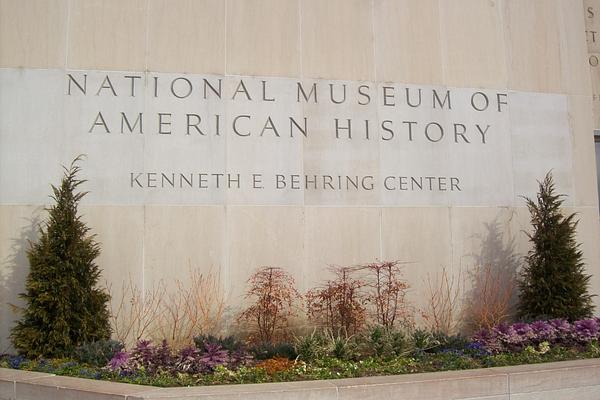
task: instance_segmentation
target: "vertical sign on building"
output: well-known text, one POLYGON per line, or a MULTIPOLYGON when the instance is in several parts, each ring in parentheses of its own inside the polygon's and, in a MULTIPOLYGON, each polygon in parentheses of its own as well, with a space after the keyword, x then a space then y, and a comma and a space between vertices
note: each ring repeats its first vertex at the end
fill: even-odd
POLYGON ((586 37, 588 52, 588 62, 591 72, 594 118, 594 129, 600 129, 600 0, 585 0, 585 17, 586 37))

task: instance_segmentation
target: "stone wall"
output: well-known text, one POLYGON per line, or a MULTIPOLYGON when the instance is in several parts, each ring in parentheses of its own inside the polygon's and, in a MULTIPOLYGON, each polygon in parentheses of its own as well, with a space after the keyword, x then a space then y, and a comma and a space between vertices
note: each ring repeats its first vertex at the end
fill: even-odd
POLYGON ((88 194, 81 211, 103 245, 99 263, 115 292, 130 278, 138 287, 149 287, 160 279, 185 278, 190 268, 218 272, 232 314, 241 302, 245 280, 257 266, 281 266, 292 272, 302 291, 313 286, 327 275, 327 265, 352 265, 379 260, 406 261, 405 275, 412 286, 411 299, 418 308, 425 303, 426 279, 445 268, 457 275, 481 264, 510 263, 528 251, 529 216, 520 195, 532 196, 546 171, 554 169, 559 191, 566 193, 568 210, 580 213, 579 236, 595 294, 600 290, 600 233, 593 138, 594 127, 592 85, 586 38, 586 11, 591 3, 571 0, 284 0, 84 0, 0 0, 0 302, 0 347, 8 346, 7 335, 15 314, 13 309, 27 273, 26 240, 36 238, 36 221, 43 220, 50 187, 60 179, 61 167, 82 152, 89 156, 82 164, 88 194), (161 173, 240 173, 243 188, 194 190, 153 186, 161 173), (308 190, 303 175, 373 177, 375 190, 308 190), (437 190, 400 190, 400 177, 435 177, 437 190), (392 141, 381 123, 390 119, 399 127, 407 117, 423 129, 410 141, 406 124, 392 141), (345 104, 326 103, 331 84, 337 91, 347 85, 349 96, 345 104), (308 92, 314 82, 321 88, 319 104, 299 98, 298 83, 308 92), (221 114, 223 134, 217 136, 214 124, 194 130, 195 113, 206 122, 221 114), (401 95, 408 89, 423 92, 424 106, 413 109, 401 95), (225 101, 203 91, 203 78, 214 84, 222 79, 225 101), (434 121, 445 128, 444 141, 437 130, 426 137, 425 126, 434 121), (144 112, 144 133, 136 132, 135 118, 144 112), (298 175, 303 189, 292 189, 292 175, 298 175), (286 176, 286 187, 277 189, 277 174, 286 176), (461 180, 461 190, 452 190, 452 176, 461 180), (369 87, 370 104, 361 93, 360 85, 369 87), (269 187, 254 187, 254 173, 269 187), (354 122, 352 139, 345 129, 348 119, 354 122), (303 118, 308 118, 308 136, 301 133, 303 118), (389 176, 399 177, 388 182, 397 190, 387 190, 384 180, 389 176), (449 92, 453 107, 441 104, 449 92), (160 96, 154 90, 155 77, 159 80, 160 96), (489 125, 489 141, 480 133, 489 125), (363 121, 371 122, 368 139, 363 121), (194 90, 187 97, 187 79, 194 90), (89 86, 82 90, 85 75, 89 86))

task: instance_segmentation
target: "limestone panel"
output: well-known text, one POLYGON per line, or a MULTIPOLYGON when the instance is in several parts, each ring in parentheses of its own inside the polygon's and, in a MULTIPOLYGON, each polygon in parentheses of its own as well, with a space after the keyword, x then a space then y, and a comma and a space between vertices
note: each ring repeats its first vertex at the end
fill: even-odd
POLYGON ((394 136, 391 140, 389 132, 382 132, 380 144, 382 203, 386 205, 466 205, 474 200, 480 205, 509 205, 512 201, 512 174, 510 138, 506 134, 509 129, 509 107, 504 103, 508 102, 506 93, 438 87, 422 89, 411 85, 388 85, 396 88, 398 107, 379 106, 378 116, 382 124, 388 120, 387 128, 393 130, 394 136), (408 90, 413 103, 416 98, 422 99, 422 108, 413 108, 407 105, 403 95, 408 90), (437 99, 443 99, 444 106, 440 106, 437 99), (475 111, 472 104, 482 110, 475 111), (414 168, 422 164, 424 168, 414 168))
POLYGON ((65 66, 66 40, 67 0, 53 0, 49 1, 41 0, 30 1, 10 0, 1 0, 0 5, 0 67, 60 68, 65 66))
POLYGON ((477 328, 477 308, 473 309, 469 306, 481 301, 481 292, 491 285, 509 296, 509 314, 514 313, 518 295, 515 278, 521 265, 522 255, 519 251, 526 238, 522 231, 514 229, 514 224, 513 220, 517 218, 516 212, 510 208, 471 208, 457 207, 451 210, 452 251, 453 263, 451 272, 454 278, 453 285, 458 289, 459 297, 462 302, 462 308, 456 311, 464 311, 460 327, 468 333, 477 328))
POLYGON ((400 84, 351 81, 297 80, 288 78, 181 74, 2 69, 0 101, 7 116, 0 121, 2 135, 0 181, 17 189, 0 193, 2 202, 44 202, 49 182, 54 182, 60 174, 59 164, 68 164, 77 154, 85 154, 91 196, 85 202, 100 204, 175 204, 386 205, 457 205, 510 206, 518 195, 531 193, 531 183, 551 169, 568 194, 572 194, 572 142, 566 95, 400 84), (28 180, 9 171, 18 171, 24 153, 28 180))
POLYGON ((403 268, 404 276, 411 288, 409 292, 410 300, 417 309, 425 309, 428 291, 428 277, 434 282, 444 268, 450 270, 452 262, 452 255, 450 221, 450 209, 446 207, 432 207, 424 208, 396 207, 396 208, 382 208, 382 260, 398 261, 404 264, 403 268))
MULTIPOLYGON (((313 116, 303 116, 301 105, 296 102, 295 85, 292 80, 280 78, 270 78, 267 83, 264 78, 244 78, 245 85, 252 94, 250 99, 238 96, 236 101, 228 104, 224 126, 230 127, 237 126, 238 135, 230 131, 226 146, 227 170, 233 174, 240 174, 240 184, 232 183, 232 187, 227 193, 227 204, 284 205, 298 205, 304 203, 303 188, 299 183, 292 185, 291 176, 296 174, 299 178, 303 172, 303 147, 306 139, 299 126, 307 131, 307 135, 313 138, 316 133, 311 125, 314 125, 313 116), (262 98, 273 99, 272 101, 261 101, 262 98)), ((236 80, 228 81, 229 92, 233 93, 240 83, 236 80)))
POLYGON ((295 77, 300 75, 299 0, 250 0, 229 0, 227 4, 227 73, 233 74, 278 76, 295 77))
POLYGON ((585 43, 586 37, 584 17, 585 12, 582 2, 575 2, 567 0, 558 0, 558 29, 560 36, 561 85, 563 93, 576 94, 584 94, 589 95, 592 91, 589 71, 588 50, 585 43))
POLYGON ((597 193, 596 169, 594 168, 596 156, 595 151, 593 134, 592 113, 592 102, 589 96, 569 96, 568 100, 570 117, 569 122, 573 147, 573 166, 574 204, 577 206, 592 206, 597 205, 598 198, 597 193))
MULTIPOLYGON (((319 85, 321 99, 318 104, 310 102, 303 105, 303 111, 311 120, 313 128, 310 138, 303 142, 303 164, 304 172, 312 181, 303 183, 305 205, 373 205, 379 203, 381 197, 377 181, 380 169, 380 159, 377 109, 372 106, 359 105, 355 98, 360 82, 333 81, 328 85, 319 85), (331 186, 325 183, 325 175, 331 176, 331 186), (354 186, 347 181, 347 176, 354 180, 354 186), (340 104, 336 104, 343 98, 347 99, 340 104)), ((375 97, 375 86, 369 82, 373 104, 377 101, 375 97)), ((308 82, 304 87, 309 87, 308 82)))
MULTIPOLYGON (((220 101, 206 100, 203 96, 203 80, 196 76, 187 78, 179 74, 155 74, 150 80, 159 79, 158 91, 166 103, 157 102, 151 87, 147 85, 144 100, 144 112, 146 127, 144 135, 125 135, 124 140, 143 140, 143 145, 135 148, 143 153, 143 164, 134 165, 136 175, 142 173, 141 186, 136 184, 131 189, 134 194, 141 194, 146 202, 152 204, 224 204, 226 200, 226 189, 223 181, 216 184, 209 174, 226 172, 227 156, 226 158, 227 137, 218 135, 215 128, 218 115, 220 124, 225 125, 225 103, 220 101), (169 93, 171 86, 180 97, 187 93, 186 79, 190 83, 191 95, 185 98, 179 98, 169 93), (148 186, 148 171, 156 178, 156 183, 148 186), (197 127, 192 126, 197 123, 197 127)), ((207 80, 218 88, 218 79, 207 75, 207 80)), ((97 140, 103 140, 101 135, 97 140)))
POLYGON ((381 210, 377 208, 351 207, 305 207, 305 220, 304 243, 306 258, 305 268, 303 272, 306 288, 313 287, 331 277, 328 266, 352 266, 375 261, 381 258, 381 210))
POLYGON ((376 70, 376 76, 379 81, 390 81, 410 83, 443 84, 440 32, 439 2, 435 0, 424 0, 420 1, 408 0, 395 1, 391 0, 374 1, 374 23, 376 70))
POLYGON ((594 129, 600 129, 600 53, 592 53, 589 55, 591 63, 589 67, 589 71, 591 78, 592 97, 593 113, 593 123, 592 125, 594 129))
POLYGON ((562 88, 561 81, 562 76, 561 67, 560 42, 560 33, 557 27, 560 23, 558 13, 557 0, 533 0, 529 1, 507 0, 505 6, 504 23, 506 27, 506 38, 509 54, 509 88, 517 90, 549 92, 560 92, 562 88))
POLYGON ((225 263, 226 227, 226 216, 225 207, 215 206, 194 207, 190 206, 145 206, 144 242, 144 283, 148 288, 162 280, 167 287, 173 288, 177 279, 184 283, 189 282, 190 272, 195 271, 206 274, 210 272, 220 279, 225 263))
POLYGON ((514 253, 520 256, 525 256, 529 252, 532 247, 532 244, 527 236, 527 233, 532 233, 531 216, 524 199, 521 199, 517 207, 512 208, 512 212, 509 227, 512 237, 516 237, 519 239, 514 241, 514 253))
POLYGON ((63 124, 62 73, 56 70, 4 69, 0 75, 0 108, 2 109, 0 121, 0 186, 11 190, 0 190, 0 204, 44 204, 49 201, 50 183, 57 182, 62 174, 60 164, 67 164, 80 153, 70 154, 65 153, 65 142, 63 124), (36 147, 44 150, 34 156, 36 147))
POLYGON ((39 235, 38 227, 46 215, 42 207, 31 206, 1 205, 0 210, 0 265, 0 302, 2 306, 0 310, 0 351, 7 351, 11 346, 8 337, 15 320, 19 318, 18 308, 24 305, 18 294, 24 291, 26 278, 29 271, 29 265, 25 251, 29 250, 28 240, 35 240, 39 235))
POLYGON ((153 71, 225 74, 225 16, 226 2, 218 0, 203 0, 199 1, 187 0, 168 1, 164 0, 150 0, 148 4, 148 70, 153 71))
POLYGON ((493 88, 505 88, 507 84, 507 73, 505 53, 504 33, 502 23, 502 10, 500 1, 461 0, 452 2, 440 1, 440 12, 441 34, 443 41, 442 49, 444 68, 444 82, 451 86, 463 86, 493 88))
POLYGON ((566 200, 566 204, 573 204, 572 143, 567 111, 568 103, 566 96, 558 95, 510 92, 509 96, 510 112, 512 157, 514 176, 514 185, 515 205, 521 202, 520 196, 534 197, 537 190, 537 181, 543 179, 547 172, 552 171, 558 190, 570 196, 566 200))
MULTIPOLYGON (((84 202, 95 204, 124 204, 115 198, 123 190, 127 190, 129 201, 125 204, 135 204, 144 199, 144 193, 133 184, 131 178, 143 169, 145 142, 146 138, 141 132, 151 133, 151 123, 148 113, 145 120, 140 115, 144 110, 144 74, 134 73, 129 75, 135 83, 132 90, 130 79, 124 78, 122 74, 112 72, 95 75, 79 71, 71 71, 59 79, 63 86, 62 99, 65 107, 63 125, 54 134, 65 142, 60 143, 61 163, 68 163, 79 154, 84 154, 85 158, 81 165, 84 176, 90 178, 85 187, 91 192, 84 202), (85 85, 85 95, 76 85, 85 85), (127 127, 131 124, 131 130, 127 127)), ((37 99, 38 106, 45 114, 44 102, 50 99, 37 99)))
POLYGON ((133 71, 144 71, 146 67, 145 57, 146 47, 147 5, 145 0, 134 0, 125 2, 118 0, 91 0, 87 1, 75 1, 70 3, 70 8, 68 34, 68 68, 81 69, 100 69, 133 71))
POLYGON ((302 73, 304 77, 361 80, 374 80, 373 43, 371 2, 366 0, 334 0, 330 1, 312 0, 301 0, 301 11, 302 73))
MULTIPOLYGON (((589 293, 596 294, 600 293, 600 249, 598 246, 600 235, 600 220, 597 207, 592 207, 582 207, 568 208, 564 210, 565 214, 573 212, 577 213, 577 218, 579 221, 577 229, 577 241, 581 244, 581 248, 586 266, 586 273, 591 275, 589 293)), ((593 298, 597 308, 600 304, 600 301, 597 296, 593 298)))
POLYGON ((229 206, 227 210, 227 251, 228 267, 224 276, 227 287, 228 304, 237 310, 244 301, 244 294, 247 288, 247 280, 258 268, 266 266, 282 268, 290 273, 297 283, 297 287, 301 290, 305 279, 303 272, 304 258, 304 208, 290 206, 284 207, 268 206, 260 207, 238 206, 229 206))
POLYGON ((96 240, 100 245, 101 252, 96 261, 102 272, 98 282, 100 286, 106 287, 111 291, 113 305, 117 306, 123 298, 123 288, 130 284, 138 288, 143 288, 144 215, 144 206, 85 206, 80 208, 80 213, 93 234, 96 235, 96 240))
POLYGON ((527 239, 524 233, 514 227, 514 220, 519 217, 513 208, 500 208, 484 207, 474 208, 456 207, 451 209, 451 220, 453 259, 453 268, 455 272, 461 271, 465 276, 476 267, 487 266, 500 269, 516 271, 518 265, 517 261, 521 255, 518 249, 518 245, 527 239))

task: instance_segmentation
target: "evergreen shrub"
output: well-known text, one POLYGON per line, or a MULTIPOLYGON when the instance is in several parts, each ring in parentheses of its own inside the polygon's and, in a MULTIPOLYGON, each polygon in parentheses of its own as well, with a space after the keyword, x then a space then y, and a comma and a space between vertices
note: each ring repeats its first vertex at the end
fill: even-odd
POLYGON ((590 276, 585 274, 585 267, 580 246, 576 241, 576 229, 578 222, 574 213, 563 217, 561 210, 564 195, 555 193, 555 186, 550 171, 539 185, 536 201, 525 197, 534 231, 528 236, 533 246, 526 257, 526 264, 523 269, 519 281, 520 294, 519 303, 519 316, 526 320, 541 319, 564 318, 570 321, 591 317, 593 310, 592 297, 588 292, 590 276))
POLYGON ((77 192, 79 186, 86 181, 76 178, 81 168, 76 164, 81 160, 81 156, 73 161, 69 168, 64 167, 64 175, 59 187, 52 186, 55 204, 48 208, 48 218, 39 229, 39 238, 37 242, 31 242, 27 254, 30 270, 26 280, 25 293, 19 294, 26 304, 21 318, 11 332, 11 340, 19 353, 28 357, 64 357, 72 355, 74 348, 83 343, 109 339, 111 332, 107 304, 110 298, 106 292, 96 286, 101 272, 95 261, 100 252, 100 246, 78 214, 78 204, 87 192, 77 192))

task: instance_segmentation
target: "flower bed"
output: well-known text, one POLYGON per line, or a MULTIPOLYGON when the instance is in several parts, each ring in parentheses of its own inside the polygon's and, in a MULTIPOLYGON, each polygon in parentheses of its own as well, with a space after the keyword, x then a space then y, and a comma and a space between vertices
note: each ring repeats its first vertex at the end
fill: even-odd
POLYGON ((299 381, 346 378, 493 367, 600 357, 600 319, 588 319, 570 323, 565 320, 537 321, 530 324, 518 323, 511 325, 503 325, 479 332, 470 342, 463 338, 429 334, 423 331, 415 331, 410 335, 375 327, 365 335, 350 338, 310 335, 297 339, 294 348, 288 345, 248 347, 244 344, 231 338, 219 339, 212 337, 197 337, 196 346, 173 351, 165 341, 156 345, 148 341, 141 341, 128 353, 112 345, 92 348, 93 357, 84 351, 79 351, 79 360, 67 359, 46 359, 28 360, 21 356, 3 355, 0 359, 0 367, 87 378, 165 387, 178 386, 299 381))

